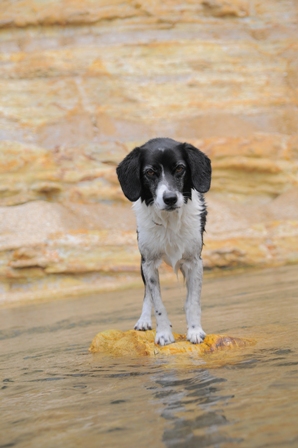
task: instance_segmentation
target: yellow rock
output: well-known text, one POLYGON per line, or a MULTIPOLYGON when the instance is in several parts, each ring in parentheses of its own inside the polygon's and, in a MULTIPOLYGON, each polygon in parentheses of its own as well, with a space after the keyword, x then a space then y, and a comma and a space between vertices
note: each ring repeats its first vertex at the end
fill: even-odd
POLYGON ((107 330, 96 335, 92 342, 89 350, 93 353, 102 353, 117 356, 133 355, 146 356, 152 356, 160 354, 169 355, 176 355, 185 354, 200 355, 214 352, 222 350, 240 348, 253 345, 257 342, 252 339, 237 338, 225 335, 217 335, 213 334, 207 335, 203 343, 199 344, 193 344, 186 340, 186 335, 174 333, 175 341, 177 342, 164 346, 160 346, 154 343, 155 331, 148 331, 144 332, 132 330, 125 331, 113 330, 107 330))
POLYGON ((115 167, 131 149, 150 138, 163 135, 194 144, 211 157, 213 169, 212 187, 207 196, 208 220, 203 257, 205 268, 214 269, 249 266, 268 267, 298 262, 298 51, 297 34, 298 2, 269 0, 265 2, 244 0, 150 0, 146 2, 111 0, 14 0, 0 3, 0 303, 113 289, 141 282, 134 217, 117 181, 115 167))
POLYGON ((180 1, 174 0, 170 0, 166 2, 160 2, 157 0, 152 0, 141 5, 137 4, 132 1, 123 2, 120 0, 113 0, 111 3, 103 0, 84 0, 84 2, 77 0, 64 0, 61 4, 60 0, 43 1, 37 0, 22 0, 22 14, 19 14, 20 2, 8 2, 3 11, 1 10, 0 27, 11 26, 20 27, 43 25, 78 25, 91 24, 103 21, 114 21, 118 19, 135 20, 139 18, 141 22, 146 22, 151 18, 151 22, 157 22, 160 17, 176 21, 183 15, 184 20, 198 21, 201 14, 209 16, 222 17, 228 16, 241 17, 249 16, 249 0, 198 0, 195 2, 196 10, 194 10, 193 1, 184 2, 183 7, 180 1))

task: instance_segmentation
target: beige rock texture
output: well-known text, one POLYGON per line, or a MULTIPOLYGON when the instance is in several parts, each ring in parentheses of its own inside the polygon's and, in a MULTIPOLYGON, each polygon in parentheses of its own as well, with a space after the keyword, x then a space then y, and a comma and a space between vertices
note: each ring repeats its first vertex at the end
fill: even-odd
POLYGON ((160 346, 154 343, 155 331, 146 331, 146 332, 131 330, 126 331, 112 330, 108 330, 103 332, 98 333, 94 338, 89 349, 90 353, 99 353, 111 356, 136 356, 177 355, 188 355, 200 357, 205 354, 209 354, 224 350, 233 350, 256 345, 256 340, 252 339, 232 337, 227 335, 222 335, 208 334, 201 344, 193 344, 186 339, 186 335, 174 333, 175 342, 165 346, 160 346))
MULTIPOLYGON (((192 143, 208 154, 213 164, 212 189, 206 196, 209 212, 203 257, 206 270, 221 271, 228 268, 274 266, 298 262, 298 6, 297 1, 207 0, 127 2, 96 0, 2 0, 0 7, 0 303, 60 297, 140 284, 139 257, 136 241, 134 216, 116 181, 115 167, 132 148, 155 136, 165 136, 192 143)), ((163 267, 163 279, 173 279, 167 267, 163 267)))

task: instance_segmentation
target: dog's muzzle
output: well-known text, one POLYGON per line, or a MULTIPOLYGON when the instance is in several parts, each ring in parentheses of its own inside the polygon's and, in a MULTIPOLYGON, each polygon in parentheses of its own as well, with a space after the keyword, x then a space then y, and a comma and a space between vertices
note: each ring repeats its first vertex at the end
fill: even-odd
POLYGON ((165 192, 163 195, 163 201, 166 205, 168 210, 173 210, 177 207, 177 203, 178 199, 177 194, 173 192, 165 192))

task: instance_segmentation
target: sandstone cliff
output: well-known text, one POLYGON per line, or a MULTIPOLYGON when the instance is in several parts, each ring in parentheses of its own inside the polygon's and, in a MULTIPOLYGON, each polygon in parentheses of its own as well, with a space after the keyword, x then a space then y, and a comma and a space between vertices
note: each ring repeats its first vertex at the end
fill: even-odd
POLYGON ((133 215, 119 188, 115 174, 115 166, 134 146, 156 136, 167 136, 195 144, 208 154, 213 163, 213 179, 211 192, 207 196, 209 211, 203 261, 208 269, 241 266, 269 266, 298 262, 298 83, 297 2, 273 0, 264 2, 251 0, 148 1, 144 4, 135 1, 73 0, 18 0, 0 2, 0 270, 2 301, 48 297, 118 287, 124 284, 139 282, 139 258, 136 242, 133 215))

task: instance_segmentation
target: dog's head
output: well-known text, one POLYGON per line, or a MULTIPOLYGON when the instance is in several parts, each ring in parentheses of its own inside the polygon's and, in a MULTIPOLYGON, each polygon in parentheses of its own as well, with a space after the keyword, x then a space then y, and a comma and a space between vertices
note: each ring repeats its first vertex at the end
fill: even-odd
POLYGON ((199 193, 204 193, 208 191, 210 187, 211 177, 211 163, 208 157, 199 150, 190 144, 186 143, 180 143, 174 140, 167 138, 158 138, 150 140, 142 146, 136 148, 129 153, 117 168, 117 175, 124 194, 131 201, 136 201, 140 198, 148 205, 154 204, 158 209, 171 211, 180 207, 191 198, 191 190, 196 189, 199 193))

